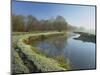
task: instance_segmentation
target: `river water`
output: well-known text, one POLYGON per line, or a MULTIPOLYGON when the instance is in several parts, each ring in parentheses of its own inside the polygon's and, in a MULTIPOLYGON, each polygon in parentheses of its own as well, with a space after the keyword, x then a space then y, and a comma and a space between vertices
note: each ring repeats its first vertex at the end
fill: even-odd
POLYGON ((39 41, 41 40, 35 42, 34 45, 35 46, 42 52, 51 57, 63 56, 65 59, 65 60, 69 59, 70 61, 71 66, 72 70, 76 70, 91 69, 95 69, 95 43, 89 42, 84 42, 81 40, 76 40, 73 38, 77 38, 81 35, 77 34, 72 34, 68 37, 63 36, 59 36, 49 39, 43 40, 39 41))

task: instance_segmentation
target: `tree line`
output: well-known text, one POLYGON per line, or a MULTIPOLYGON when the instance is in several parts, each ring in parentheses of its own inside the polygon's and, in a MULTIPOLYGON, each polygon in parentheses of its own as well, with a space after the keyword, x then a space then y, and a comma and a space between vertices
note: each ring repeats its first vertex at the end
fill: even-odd
POLYGON ((39 20, 35 17, 31 15, 28 16, 18 15, 13 14, 12 17, 12 31, 17 32, 25 32, 40 31, 63 31, 68 30, 68 24, 64 18, 65 17, 59 16, 55 17, 57 18, 53 18, 46 20, 41 19, 43 20, 39 20))

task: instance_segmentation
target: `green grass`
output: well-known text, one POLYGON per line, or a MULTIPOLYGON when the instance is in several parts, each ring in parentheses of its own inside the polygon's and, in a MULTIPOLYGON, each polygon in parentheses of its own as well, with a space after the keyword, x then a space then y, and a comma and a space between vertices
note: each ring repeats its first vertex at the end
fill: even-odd
POLYGON ((58 56, 55 58, 53 58, 59 62, 61 67, 65 68, 70 70, 71 66, 70 68, 70 61, 63 56, 58 56))
POLYGON ((42 72, 56 71, 60 71, 69 70, 70 65, 69 67, 69 61, 65 61, 61 56, 59 59, 59 57, 55 59, 53 58, 48 57, 43 53, 39 51, 36 47, 32 47, 28 41, 30 40, 28 40, 30 36, 33 36, 30 34, 26 34, 24 35, 13 35, 12 40, 13 46, 11 47, 15 48, 15 49, 11 49, 17 54, 13 54, 15 55, 13 56, 15 60, 13 60, 14 66, 18 65, 20 66, 16 66, 18 67, 14 70, 15 73, 19 73, 17 72, 22 73, 30 73, 30 71, 28 67, 24 64, 22 63, 24 63, 22 59, 23 58, 19 56, 16 50, 16 52, 15 52, 16 48, 17 48, 22 51, 19 52, 21 52, 27 57, 27 61, 28 60, 34 63, 34 64, 37 68, 39 70, 42 72), (22 68, 22 72, 21 70, 22 68), (15 62, 17 63, 14 63, 15 62))
POLYGON ((12 54, 13 52, 12 57, 12 72, 15 73, 29 73, 29 70, 24 64, 18 53, 13 49, 12 50, 12 54))
POLYGON ((47 58, 44 56, 35 52, 37 50, 34 50, 37 48, 34 48, 34 49, 33 51, 32 46, 23 44, 22 42, 21 44, 21 40, 18 44, 19 46, 17 47, 21 48, 22 52, 27 55, 28 59, 29 59, 35 63, 36 66, 37 64, 38 69, 42 70, 43 72, 48 71, 55 71, 59 70, 57 71, 62 70, 66 70, 64 68, 60 67, 58 62, 57 62, 51 58, 47 58))

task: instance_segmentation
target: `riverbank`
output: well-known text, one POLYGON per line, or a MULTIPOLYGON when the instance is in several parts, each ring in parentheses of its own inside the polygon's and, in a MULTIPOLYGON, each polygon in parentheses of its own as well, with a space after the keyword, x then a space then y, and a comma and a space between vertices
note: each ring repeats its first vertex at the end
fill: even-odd
POLYGON ((82 32, 75 32, 73 33, 79 34, 81 35, 77 38, 73 38, 76 40, 82 40, 84 42, 89 42, 96 43, 96 35, 88 33, 82 32))
POLYGON ((13 53, 12 64, 13 62, 12 67, 13 74, 14 73, 26 73, 41 72, 45 72, 58 71, 62 71, 69 70, 70 68, 69 63, 61 63, 60 61, 60 63, 56 60, 52 58, 48 57, 47 58, 44 54, 40 53, 36 47, 32 47, 29 43, 28 44, 30 36, 32 40, 33 37, 33 40, 37 40, 38 37, 38 39, 42 38, 43 40, 44 36, 50 36, 48 37, 53 36, 55 36, 56 33, 56 37, 58 35, 66 34, 63 32, 53 32, 55 33, 51 32, 53 33, 47 32, 49 33, 44 33, 34 34, 30 33, 32 34, 28 34, 20 35, 22 34, 18 35, 13 35, 12 40, 12 53, 13 51, 12 55, 13 53), (61 66, 65 66, 63 67, 61 66), (66 69, 65 67, 66 66, 66 69))

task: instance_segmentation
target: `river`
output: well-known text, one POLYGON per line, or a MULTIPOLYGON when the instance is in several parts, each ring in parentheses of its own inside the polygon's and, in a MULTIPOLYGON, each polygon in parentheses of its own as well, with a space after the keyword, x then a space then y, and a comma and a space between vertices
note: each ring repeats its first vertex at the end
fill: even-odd
POLYGON ((62 36, 58 36, 53 38, 39 41, 34 42, 33 46, 35 46, 42 52, 51 57, 63 56, 65 59, 65 60, 69 59, 70 61, 71 66, 72 70, 78 70, 91 69, 95 69, 96 66, 94 65, 96 64, 95 61, 95 51, 96 53, 95 48, 95 43, 89 42, 84 42, 81 40, 76 40, 73 38, 77 38, 81 35, 79 34, 72 34, 68 37, 62 36))

